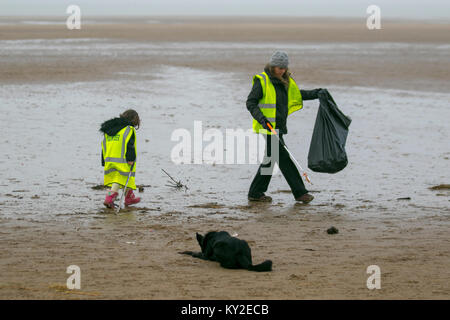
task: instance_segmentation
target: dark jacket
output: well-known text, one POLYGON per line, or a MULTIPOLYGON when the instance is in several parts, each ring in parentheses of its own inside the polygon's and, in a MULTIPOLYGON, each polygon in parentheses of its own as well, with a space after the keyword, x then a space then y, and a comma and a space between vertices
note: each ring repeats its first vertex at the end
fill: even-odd
MULTIPOLYGON (((271 75, 269 70, 266 67, 264 71, 268 74, 276 92, 276 128, 280 130, 280 133, 287 134, 288 99, 287 94, 287 89, 281 81, 271 75)), ((248 109, 255 120, 256 119, 260 124, 264 124, 265 118, 258 106, 259 100, 263 97, 263 93, 260 81, 257 77, 249 94, 246 103, 248 109)), ((318 93, 320 89, 315 89, 313 90, 300 90, 303 100, 309 100, 318 99, 318 93)))
MULTIPOLYGON (((119 131, 128 126, 132 126, 132 123, 127 120, 123 118, 114 118, 104 122, 101 126, 99 131, 110 136, 116 135, 119 131)), ((134 146, 135 142, 135 136, 133 131, 132 136, 129 141, 127 145, 126 156, 126 161, 136 161, 136 154, 134 146)), ((103 156, 103 150, 101 154, 102 166, 106 165, 103 156)))

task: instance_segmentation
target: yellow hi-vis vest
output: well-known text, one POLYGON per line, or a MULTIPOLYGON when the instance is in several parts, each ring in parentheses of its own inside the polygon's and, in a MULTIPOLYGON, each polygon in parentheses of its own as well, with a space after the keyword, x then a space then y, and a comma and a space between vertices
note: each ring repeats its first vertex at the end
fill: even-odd
MULTIPOLYGON (((252 84, 253 85, 256 78, 259 78, 262 88, 263 93, 263 97, 259 101, 258 105, 263 114, 270 122, 273 128, 276 129, 276 92, 274 87, 270 80, 270 79, 266 72, 261 72, 263 73, 258 74, 253 77, 252 84)), ((288 115, 295 111, 299 110, 303 107, 302 102, 302 97, 299 89, 297 85, 291 77, 288 92, 288 115)), ((272 134, 271 132, 266 130, 262 126, 257 120, 253 119, 253 123, 252 127, 254 132, 264 134, 272 134)))
MULTIPOLYGON (((115 136, 110 136, 105 133, 102 143, 102 152, 105 163, 104 170, 104 186, 110 186, 114 183, 117 183, 124 187, 126 183, 131 167, 127 162, 126 157, 126 153, 127 145, 133 134, 135 135, 135 142, 136 140, 136 132, 134 126, 128 126, 119 131, 115 136)), ((133 167, 133 171, 129 180, 127 187, 136 190, 135 179, 136 163, 133 167)), ((136 141, 134 147, 136 151, 136 141)))

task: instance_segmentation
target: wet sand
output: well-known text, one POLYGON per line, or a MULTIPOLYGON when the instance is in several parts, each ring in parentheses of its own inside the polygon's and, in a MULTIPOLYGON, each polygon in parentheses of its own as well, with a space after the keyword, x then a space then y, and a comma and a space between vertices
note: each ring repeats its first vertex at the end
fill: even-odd
MULTIPOLYGON (((0 18, 0 119, 7 131, 0 143, 6 153, 0 160, 1 187, 0 200, 0 299, 410 299, 448 299, 450 294, 449 189, 429 189, 449 182, 449 134, 449 25, 417 22, 386 22, 378 33, 365 29, 365 21, 306 19, 262 22, 258 19, 185 19, 153 18, 138 21, 94 19, 80 31, 66 31, 63 26, 26 23, 0 18), (245 106, 251 75, 258 72, 276 47, 289 52, 294 76, 301 88, 328 87, 342 111, 353 118, 347 145, 349 167, 335 175, 311 173, 314 185, 308 187, 316 198, 308 205, 296 204, 281 174, 274 176, 268 192, 275 200, 271 205, 247 203, 246 193, 258 165, 176 165, 171 162, 172 132, 179 128, 193 129, 193 121, 202 120, 204 129, 248 128, 252 122, 245 106), (125 106, 137 109, 143 121, 138 137, 137 184, 146 184, 141 204, 116 216, 102 207, 104 191, 91 189, 101 182, 99 123, 123 111, 125 106), (210 230, 225 230, 249 241, 255 264, 271 258, 274 271, 266 273, 222 269, 218 264, 180 255, 177 251, 198 250, 194 232, 204 233, 210 230), (77 264, 81 269, 81 290, 66 291, 66 267, 77 264), (381 270, 381 290, 367 290, 367 266, 378 265, 381 270), (175 192, 168 186, 162 168, 188 185, 189 190, 175 192), (332 225, 340 230, 335 236, 325 232, 332 225)), ((307 152, 317 110, 317 101, 307 101, 303 110, 289 117, 287 143, 302 164, 307 164, 307 152)))
POLYGON ((171 65, 223 71, 246 71, 249 75, 260 71, 261 62, 277 48, 287 50, 293 45, 310 45, 309 50, 291 53, 291 70, 301 73, 302 81, 328 86, 333 84, 427 91, 448 91, 448 72, 450 65, 448 54, 450 38, 450 24, 412 21, 383 20, 382 30, 368 30, 364 19, 338 19, 286 18, 280 19, 263 17, 259 18, 166 18, 160 17, 127 19, 123 18, 105 18, 87 19, 80 30, 67 30, 64 17, 58 19, 52 18, 39 18, 53 24, 43 25, 30 18, 0 18, 0 40, 61 39, 93 39, 100 46, 91 48, 88 60, 85 56, 67 54, 60 58, 56 54, 58 50, 57 46, 45 56, 32 54, 22 58, 15 56, 3 57, 0 72, 0 83, 59 81, 85 81, 101 79, 111 79, 115 72, 147 69, 159 65, 171 65), (161 50, 159 55, 148 55, 148 51, 132 49, 135 43, 146 44, 182 43, 186 45, 185 55, 175 55, 169 51, 161 50), (200 46, 205 42, 223 44, 214 54, 189 55, 190 50, 200 46), (265 48, 242 51, 237 56, 228 54, 228 49, 234 47, 237 43, 267 44, 265 48), (101 42, 106 39, 121 46, 130 45, 130 49, 114 54, 101 48, 101 42), (343 54, 339 47, 354 45, 343 54), (387 50, 381 54, 375 54, 380 47, 387 50), (329 50, 323 51, 321 45, 328 45, 329 50), (366 51, 359 48, 361 44, 367 45, 366 51), (408 44, 421 45, 417 48, 408 46, 408 44), (405 46, 397 48, 400 43, 405 46))
POLYGON ((249 211, 258 213, 255 217, 248 217, 243 209, 237 218, 221 218, 221 213, 211 209, 205 217, 183 217, 183 213, 128 212, 115 216, 106 214, 85 225, 80 225, 75 217, 65 223, 47 222, 2 221, 2 275, 0 299, 51 299, 303 299, 447 299, 449 294, 448 281, 448 218, 439 217, 374 219, 349 218, 350 212, 331 206, 318 211, 311 206, 292 206, 291 212, 279 213, 275 207, 262 205, 249 211), (227 230, 248 241, 252 249, 254 264, 270 258, 273 262, 273 272, 267 273, 223 269, 216 263, 177 254, 180 250, 198 250, 194 232, 211 229, 227 230), (73 263, 81 268, 81 290, 68 291, 65 287, 67 276, 64 269, 73 263), (368 290, 366 268, 374 264, 380 266, 382 274, 381 290, 368 290), (337 235, 328 235, 325 230, 333 224, 340 230, 337 235))

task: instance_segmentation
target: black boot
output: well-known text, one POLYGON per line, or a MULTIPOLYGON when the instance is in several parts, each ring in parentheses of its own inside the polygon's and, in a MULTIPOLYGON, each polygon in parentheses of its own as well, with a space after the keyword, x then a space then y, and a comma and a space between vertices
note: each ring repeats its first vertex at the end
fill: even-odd
POLYGON ((305 194, 299 197, 295 198, 296 201, 300 201, 306 204, 310 202, 314 199, 314 196, 313 196, 308 193, 305 194))
POLYGON ((260 195, 262 196, 256 197, 248 196, 248 200, 251 201, 268 202, 272 202, 272 198, 270 196, 266 196, 265 194, 260 195))

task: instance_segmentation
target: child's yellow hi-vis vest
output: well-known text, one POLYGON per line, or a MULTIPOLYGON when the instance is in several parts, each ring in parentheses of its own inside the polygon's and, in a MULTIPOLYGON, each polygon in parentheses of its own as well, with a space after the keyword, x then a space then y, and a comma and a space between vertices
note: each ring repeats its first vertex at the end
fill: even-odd
MULTIPOLYGON (((102 152, 105 163, 104 172, 104 186, 110 186, 114 183, 117 183, 124 187, 126 183, 131 167, 127 162, 126 157, 126 151, 127 145, 133 134, 135 135, 135 142, 134 147, 136 152, 136 132, 134 126, 128 126, 119 131, 115 136, 110 136, 105 133, 102 143, 102 152)), ((127 187, 136 190, 135 179, 136 164, 135 164, 127 187)))

